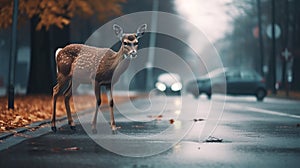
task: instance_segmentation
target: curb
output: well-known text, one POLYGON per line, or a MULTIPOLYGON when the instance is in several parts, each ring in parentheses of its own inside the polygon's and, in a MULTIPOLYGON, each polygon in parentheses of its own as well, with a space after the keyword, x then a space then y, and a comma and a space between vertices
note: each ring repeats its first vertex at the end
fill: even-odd
MULTIPOLYGON (((37 129, 44 125, 50 124, 52 120, 48 119, 46 120, 35 122, 29 125, 19 128, 14 129, 9 131, 9 132, 0 133, 0 141, 8 138, 20 133, 24 133, 32 129, 37 129)), ((85 109, 87 110, 80 111, 73 114, 72 115, 73 119, 74 118, 79 115, 83 115, 92 110, 94 109, 85 109)), ((56 122, 61 122, 65 120, 67 120, 67 116, 63 116, 56 119, 56 122)), ((105 109, 108 108, 108 105, 103 105, 101 108, 105 109)))
MULTIPOLYGON (((24 133, 32 129, 36 129, 42 126, 43 125, 49 124, 52 122, 48 119, 46 120, 35 122, 31 124, 24 127, 18 128, 11 130, 8 132, 0 133, 0 140, 4 140, 10 137, 20 133, 24 133)), ((58 118, 55 120, 60 122, 67 119, 67 117, 65 116, 63 117, 58 118)))
POLYGON ((299 101, 300 99, 299 97, 295 97, 289 96, 290 97, 283 96, 273 95, 269 95, 265 98, 274 98, 275 99, 286 100, 299 101))

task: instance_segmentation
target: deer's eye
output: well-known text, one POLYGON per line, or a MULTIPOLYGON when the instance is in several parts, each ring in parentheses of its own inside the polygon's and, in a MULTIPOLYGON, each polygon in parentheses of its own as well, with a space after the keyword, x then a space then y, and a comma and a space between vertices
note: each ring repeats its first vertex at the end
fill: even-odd
POLYGON ((138 42, 136 42, 132 44, 136 45, 134 46, 138 45, 138 42))
POLYGON ((127 45, 126 46, 130 44, 127 42, 123 42, 123 45, 127 45))

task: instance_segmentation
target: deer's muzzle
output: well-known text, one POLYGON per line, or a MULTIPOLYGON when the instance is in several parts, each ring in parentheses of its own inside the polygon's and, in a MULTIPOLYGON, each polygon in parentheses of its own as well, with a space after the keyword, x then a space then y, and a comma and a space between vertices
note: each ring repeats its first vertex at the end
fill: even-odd
POLYGON ((124 58, 127 59, 132 59, 137 57, 137 52, 138 51, 134 50, 132 51, 126 55, 127 54, 124 54, 124 58))

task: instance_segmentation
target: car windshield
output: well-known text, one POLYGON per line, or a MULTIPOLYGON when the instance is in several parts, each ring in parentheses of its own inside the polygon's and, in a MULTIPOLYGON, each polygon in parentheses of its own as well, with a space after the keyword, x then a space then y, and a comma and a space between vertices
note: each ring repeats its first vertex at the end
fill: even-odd
POLYGON ((203 76, 205 78, 214 78, 219 76, 224 75, 225 71, 226 73, 227 68, 219 68, 217 69, 216 69, 210 72, 203 76))
POLYGON ((158 78, 158 81, 164 83, 168 85, 170 85, 176 82, 180 82, 180 76, 178 74, 172 73, 163 73, 165 74, 161 74, 158 78))
POLYGON ((201 78, 207 79, 206 78, 210 79, 213 78, 222 77, 223 75, 227 77, 241 78, 246 79, 255 79, 259 78, 259 75, 254 71, 250 69, 246 69, 232 68, 218 68, 208 73, 201 78))

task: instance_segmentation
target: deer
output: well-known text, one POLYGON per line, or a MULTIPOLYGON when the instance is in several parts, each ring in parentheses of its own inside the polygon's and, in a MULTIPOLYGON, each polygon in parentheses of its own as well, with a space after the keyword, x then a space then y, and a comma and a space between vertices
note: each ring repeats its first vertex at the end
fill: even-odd
POLYGON ((112 86, 116 83, 122 74, 129 66, 131 60, 137 57, 138 42, 145 32, 147 28, 146 24, 140 25, 135 33, 124 33, 123 28, 116 24, 114 24, 112 28, 115 34, 121 42, 121 46, 117 52, 109 48, 101 48, 80 44, 70 44, 57 50, 55 55, 55 59, 57 67, 57 84, 53 87, 52 104, 52 111, 51 128, 53 132, 57 132, 56 123, 56 102, 59 95, 63 94, 68 123, 72 131, 76 129, 71 113, 70 104, 70 99, 72 95, 72 88, 75 89, 81 84, 88 84, 92 83, 96 100, 96 106, 92 121, 92 132, 97 133, 96 127, 98 110, 101 104, 101 86, 106 87, 106 93, 109 98, 110 124, 112 130, 114 133, 117 129, 114 117, 114 106, 112 86), (74 78, 80 78, 77 80, 71 80, 74 78))

